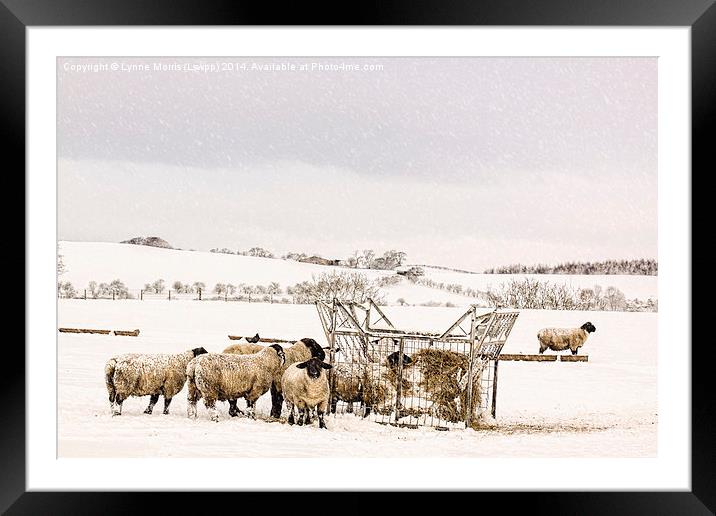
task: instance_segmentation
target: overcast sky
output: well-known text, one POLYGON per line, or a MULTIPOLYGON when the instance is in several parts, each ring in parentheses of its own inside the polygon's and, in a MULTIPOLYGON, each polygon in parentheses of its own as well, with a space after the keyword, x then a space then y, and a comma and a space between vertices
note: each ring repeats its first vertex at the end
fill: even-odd
POLYGON ((657 256, 657 61, 653 58, 299 58, 118 59, 75 58, 58 60, 58 149, 59 239, 115 242, 135 236, 160 236, 176 247, 204 250, 214 247, 247 249, 258 244, 280 254, 290 250, 344 258, 356 249, 405 249, 409 262, 439 264, 477 270, 507 264, 657 256), (359 68, 370 64, 374 70, 324 68, 342 64, 359 68), (257 65, 291 68, 268 71, 257 65))

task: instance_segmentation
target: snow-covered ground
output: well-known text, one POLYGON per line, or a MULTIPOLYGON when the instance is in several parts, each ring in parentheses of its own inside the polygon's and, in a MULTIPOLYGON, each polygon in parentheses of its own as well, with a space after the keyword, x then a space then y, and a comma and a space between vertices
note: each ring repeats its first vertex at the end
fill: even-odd
MULTIPOLYGON (((494 428, 483 430, 452 430, 446 433, 427 428, 415 430, 385 426, 347 414, 327 417, 328 431, 228 416, 224 403, 219 423, 211 422, 201 403, 197 421, 186 418, 186 387, 173 401, 170 415, 162 415, 159 402, 153 415, 143 414, 148 398, 130 398, 124 403, 123 416, 111 417, 103 376, 103 366, 108 357, 125 352, 177 352, 202 345, 211 352, 221 351, 230 342, 226 335, 259 333, 265 337, 296 339, 308 336, 326 344, 315 306, 239 302, 59 300, 58 326, 116 329, 141 329, 139 338, 58 333, 58 403, 59 457, 320 457, 655 457, 657 444, 657 313, 631 313, 556 311, 522 311, 503 351, 507 353, 537 352, 536 331, 545 326, 578 326, 589 319, 597 328, 581 351, 590 356, 587 363, 559 363, 500 362, 497 416, 494 428)), ((384 309, 395 325, 404 329, 443 330, 464 312, 464 308, 390 307, 384 309)), ((121 270, 107 266, 106 279, 121 277, 126 281, 146 281, 145 270, 133 278, 129 273, 140 268, 134 263, 121 270)), ((70 246, 63 246, 73 281, 84 273, 70 246)), ((271 405, 268 393, 256 404, 259 418, 267 416, 271 405)), ((151 278, 162 269, 165 278, 172 262, 170 258, 147 273, 151 278)), ((234 281, 281 281, 281 277, 236 277, 234 281)), ((203 256, 234 260, 238 257, 190 253, 200 263, 203 256)), ((92 269, 83 280, 91 280, 103 265, 86 263, 92 269)), ((275 260, 266 261, 299 268, 306 265, 275 260)), ((181 251, 162 251, 165 258, 181 251)), ((151 254, 155 249, 136 247, 151 254)))
MULTIPOLYGON (((175 280, 190 284, 197 281, 204 282, 210 290, 218 283, 261 285, 277 282, 284 288, 327 272, 353 272, 353 269, 315 265, 288 260, 260 258, 206 252, 174 250, 128 244, 62 241, 58 246, 67 270, 61 277, 61 281, 70 281, 80 293, 92 281, 99 283, 120 279, 131 290, 137 291, 157 279, 164 279, 169 289, 175 280)), ((614 286, 620 289, 628 299, 657 298, 657 276, 593 275, 504 275, 459 273, 425 266, 425 277, 437 282, 458 284, 485 292, 490 287, 497 288, 511 279, 527 277, 576 287, 614 286)), ((401 276, 399 284, 383 288, 386 303, 395 305, 400 298, 412 305, 427 303, 451 303, 457 306, 464 306, 475 302, 475 298, 414 284, 401 276)), ((395 275, 395 271, 357 270, 371 279, 395 275)))

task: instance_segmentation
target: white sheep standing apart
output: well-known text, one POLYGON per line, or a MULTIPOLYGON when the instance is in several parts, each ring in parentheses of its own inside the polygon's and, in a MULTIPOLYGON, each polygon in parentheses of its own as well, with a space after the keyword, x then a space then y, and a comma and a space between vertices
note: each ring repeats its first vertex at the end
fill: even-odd
POLYGON ((294 424, 294 406, 298 407, 298 425, 310 424, 310 413, 315 407, 319 423, 319 428, 325 428, 324 415, 328 408, 330 392, 327 374, 322 369, 332 369, 332 366, 318 358, 312 358, 304 362, 296 363, 289 366, 283 374, 281 379, 282 391, 289 411, 288 424, 294 424))
POLYGON ((274 343, 258 353, 249 355, 227 354, 209 354, 200 356, 189 362, 186 368, 186 376, 188 383, 188 399, 187 416, 197 418, 196 404, 199 399, 204 398, 205 406, 209 410, 211 420, 218 421, 219 417, 215 407, 216 400, 228 401, 230 405, 229 413, 232 417, 240 414, 237 405, 237 400, 242 397, 247 401, 248 416, 255 419, 255 404, 259 397, 269 390, 277 371, 281 369, 285 361, 285 355, 282 347, 274 343))
POLYGON ((109 396, 110 407, 114 416, 122 413, 122 403, 128 396, 150 396, 150 402, 144 413, 151 414, 160 394, 164 396, 164 414, 168 414, 170 404, 174 395, 181 391, 186 380, 185 371, 188 363, 196 357, 207 353, 206 349, 200 347, 177 354, 125 354, 114 357, 108 360, 105 365, 105 381, 109 396))
POLYGON ((539 353, 541 354, 547 349, 559 351, 570 349, 573 355, 578 354, 578 349, 584 345, 590 333, 595 332, 596 328, 591 322, 587 322, 578 328, 549 328, 541 329, 537 335, 540 345, 539 353))

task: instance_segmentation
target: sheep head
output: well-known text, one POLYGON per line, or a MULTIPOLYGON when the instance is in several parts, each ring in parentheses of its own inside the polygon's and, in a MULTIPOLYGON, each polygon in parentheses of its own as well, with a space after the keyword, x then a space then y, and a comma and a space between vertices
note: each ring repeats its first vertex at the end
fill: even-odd
POLYGON ((590 322, 587 322, 580 327, 580 328, 584 330, 588 333, 591 333, 596 331, 596 327, 590 322))
POLYGON ((305 362, 299 363, 295 366, 299 369, 306 369, 308 376, 315 379, 321 377, 321 369, 331 369, 332 365, 324 362, 320 359, 314 357, 305 362))
POLYGON ((208 353, 208 351, 203 347, 199 347, 191 350, 193 353, 194 357, 198 356, 199 355, 208 353))
POLYGON ((313 339, 309 338, 304 338, 300 340, 310 351, 313 358, 317 358, 321 360, 321 361, 325 359, 325 352, 321 346, 313 339))
POLYGON ((269 347, 274 349, 279 357, 281 365, 284 365, 285 361, 285 353, 282 347, 278 344, 273 344, 269 346, 269 347))
MULTIPOLYGON (((392 353, 387 356, 387 361, 388 365, 392 368, 397 368, 399 364, 399 358, 400 352, 397 351, 392 353)), ((414 360, 409 356, 403 353, 402 356, 402 360, 403 366, 409 366, 414 360)))

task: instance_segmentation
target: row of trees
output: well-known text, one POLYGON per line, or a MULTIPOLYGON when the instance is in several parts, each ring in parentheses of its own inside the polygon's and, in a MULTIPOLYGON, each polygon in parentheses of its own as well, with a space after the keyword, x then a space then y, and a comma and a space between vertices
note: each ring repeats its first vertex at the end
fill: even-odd
POLYGON ((389 250, 384 252, 382 256, 378 256, 373 249, 365 249, 361 251, 357 250, 353 252, 354 253, 342 262, 347 267, 356 268, 386 270, 391 270, 403 265, 407 257, 406 252, 395 250, 389 250))
MULTIPOLYGON (((355 250, 352 255, 345 259, 338 261, 338 265, 356 269, 367 269, 392 270, 404 264, 407 257, 406 252, 392 249, 384 252, 382 255, 378 255, 373 249, 355 250)), ((228 248, 211 248, 209 252, 216 253, 249 256, 268 258, 275 258, 275 255, 270 251, 261 247, 254 247, 245 251, 234 251, 228 248)), ((302 252, 296 252, 290 251, 281 257, 281 259, 288 260, 302 261, 314 255, 310 255, 302 252)))
POLYGON ((474 288, 464 286, 460 284, 439 282, 433 280, 429 278, 418 278, 414 281, 420 285, 445 291, 460 295, 477 298, 484 298, 486 293, 474 288))
POLYGON ((522 274, 526 273, 537 274, 569 274, 592 275, 612 275, 616 274, 629 275, 658 275, 658 262, 653 259, 636 259, 634 260, 610 260, 595 262, 568 262, 555 265, 538 264, 529 266, 521 264, 516 264, 484 270, 488 274, 522 274))
POLYGON ((651 298, 644 300, 634 299, 628 300, 622 291, 616 287, 610 285, 604 289, 597 284, 592 288, 580 288, 576 289, 564 284, 559 284, 527 278, 514 279, 494 289, 490 287, 485 295, 490 305, 522 309, 588 310, 631 311, 658 311, 658 302, 651 298))
MULTIPOLYGON (((116 299, 133 299, 134 297, 124 283, 120 279, 115 279, 108 283, 103 282, 99 283, 95 281, 90 281, 81 297, 86 296, 93 299, 106 298, 114 297, 116 299)), ((67 281, 63 282, 61 280, 58 284, 58 296, 66 298, 73 298, 80 297, 80 295, 71 282, 67 281)))
POLYGON ((267 258, 275 258, 273 253, 261 247, 253 247, 245 251, 240 250, 234 251, 230 249, 226 248, 214 248, 210 249, 210 253, 216 253, 237 255, 246 256, 260 257, 267 258))

